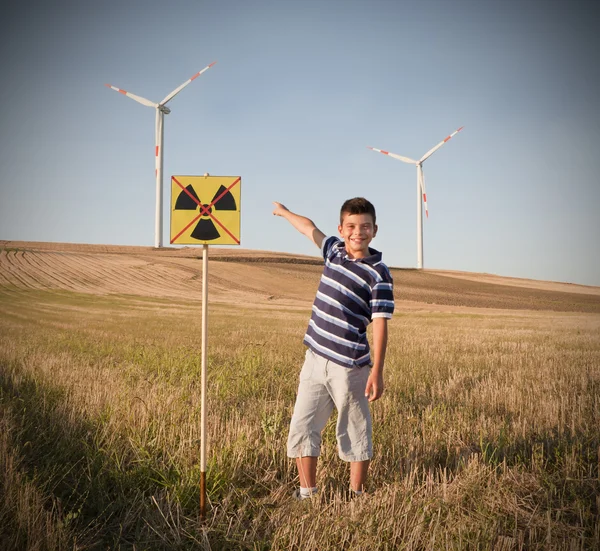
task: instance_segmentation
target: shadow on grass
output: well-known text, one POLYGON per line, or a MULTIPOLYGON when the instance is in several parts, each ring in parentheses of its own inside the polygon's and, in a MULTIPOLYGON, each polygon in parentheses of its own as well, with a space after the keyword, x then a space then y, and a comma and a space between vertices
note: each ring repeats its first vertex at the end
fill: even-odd
MULTIPOLYGON (((19 425, 12 435, 11 445, 21 460, 21 467, 29 479, 51 493, 59 509, 59 518, 77 535, 77 548, 94 549, 106 549, 135 546, 146 549, 171 549, 198 548, 198 541, 190 534, 184 537, 177 524, 185 521, 188 529, 200 534, 201 528, 197 522, 199 494, 197 484, 186 485, 177 479, 177 473, 152 460, 142 462, 133 460, 135 454, 127 442, 119 441, 118 450, 110 446, 101 420, 74 419, 64 411, 65 392, 45 385, 19 372, 18 365, 2 361, 0 365, 0 408, 9 411, 19 425), (172 498, 171 490, 176 487, 185 502, 179 510, 186 518, 179 519, 169 515, 166 497, 172 498)), ((111 441, 119 439, 111 434, 111 441)))

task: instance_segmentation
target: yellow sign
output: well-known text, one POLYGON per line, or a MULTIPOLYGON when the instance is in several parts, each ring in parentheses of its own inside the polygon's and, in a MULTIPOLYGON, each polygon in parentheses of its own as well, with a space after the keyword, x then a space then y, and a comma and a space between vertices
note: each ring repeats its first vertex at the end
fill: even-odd
POLYGON ((240 245, 241 183, 241 177, 229 176, 207 176, 172 176, 171 183, 171 219, 170 244, 193 244, 240 245))

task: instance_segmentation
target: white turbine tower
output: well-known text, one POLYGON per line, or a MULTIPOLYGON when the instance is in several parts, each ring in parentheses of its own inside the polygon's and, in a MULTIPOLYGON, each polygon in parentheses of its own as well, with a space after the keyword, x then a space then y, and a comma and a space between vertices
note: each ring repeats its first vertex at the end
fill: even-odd
POLYGON ((423 235, 422 212, 422 205, 424 204, 426 215, 428 217, 427 201, 423 173, 422 163, 455 135, 465 127, 460 127, 429 151, 418 161, 386 151, 370 147, 369 149, 379 152, 409 164, 416 165, 417 169, 417 269, 423 269, 423 235))
POLYGON ((172 111, 165 105, 190 83, 216 63, 217 62, 213 62, 193 76, 166 96, 160 103, 156 103, 108 84, 106 86, 146 106, 156 108, 155 138, 155 160, 156 194, 155 229, 155 237, 154 242, 156 248, 162 247, 162 225, 163 167, 163 143, 164 131, 163 124, 165 115, 172 111))

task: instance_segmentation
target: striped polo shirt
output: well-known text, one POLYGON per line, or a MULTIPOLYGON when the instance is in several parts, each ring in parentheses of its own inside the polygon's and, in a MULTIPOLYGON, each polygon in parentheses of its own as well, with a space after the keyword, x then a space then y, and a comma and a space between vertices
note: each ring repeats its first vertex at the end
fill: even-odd
POLYGON ((343 241, 333 236, 324 238, 322 249, 325 265, 312 309, 311 318, 303 342, 316 353, 338 364, 348 367, 371 365, 370 351, 366 330, 372 319, 378 317, 391 318, 394 310, 393 285, 392 277, 387 267, 382 261, 382 254, 374 249, 369 248, 369 256, 361 259, 349 258, 343 241))

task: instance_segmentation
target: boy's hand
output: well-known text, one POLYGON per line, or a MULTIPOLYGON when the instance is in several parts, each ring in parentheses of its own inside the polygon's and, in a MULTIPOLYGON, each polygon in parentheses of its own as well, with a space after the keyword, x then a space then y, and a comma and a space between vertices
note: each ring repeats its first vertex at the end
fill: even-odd
POLYGON ((275 208, 273 212, 273 215, 279 216, 283 216, 285 212, 289 212, 289 209, 282 204, 277 202, 272 202, 275 206, 275 208))
POLYGON ((369 402, 372 402, 378 399, 382 396, 384 389, 384 385, 383 376, 380 372, 372 370, 366 385, 365 394, 368 398, 369 402))
POLYGON ((311 220, 303 216, 293 213, 282 204, 277 202, 273 202, 274 206, 273 215, 280 216, 284 218, 290 222, 294 228, 307 237, 319 248, 321 248, 325 236, 314 224, 311 220))

